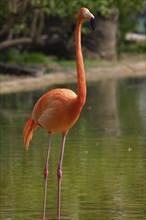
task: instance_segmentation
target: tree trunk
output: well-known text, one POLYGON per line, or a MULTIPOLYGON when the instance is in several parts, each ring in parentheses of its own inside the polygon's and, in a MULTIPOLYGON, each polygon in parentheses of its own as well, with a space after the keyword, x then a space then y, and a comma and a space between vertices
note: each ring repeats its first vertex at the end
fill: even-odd
MULTIPOLYGON (((103 17, 100 13, 97 14, 96 19, 96 28, 94 32, 93 33, 90 29, 88 34, 86 33, 87 34, 82 33, 82 48, 84 56, 85 57, 90 59, 95 58, 101 58, 110 60, 115 59, 116 59, 117 55, 117 46, 118 26, 118 20, 119 14, 117 9, 113 9, 110 14, 111 15, 103 17)), ((68 53, 68 57, 73 58, 75 58, 75 42, 74 31, 73 33, 70 37, 66 45, 68 53)))
POLYGON ((97 22, 96 26, 95 33, 91 33, 85 38, 83 43, 86 56, 86 57, 97 58, 97 57, 107 59, 109 60, 116 59, 117 55, 117 47, 118 27, 118 22, 119 14, 118 9, 113 9, 110 14, 109 16, 103 17, 99 12, 97 15, 96 22, 97 22))

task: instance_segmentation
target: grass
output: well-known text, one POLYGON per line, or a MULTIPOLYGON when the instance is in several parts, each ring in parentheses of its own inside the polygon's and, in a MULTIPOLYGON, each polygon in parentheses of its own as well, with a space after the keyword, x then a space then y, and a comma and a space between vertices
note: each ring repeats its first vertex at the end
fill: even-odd
POLYGON ((34 64, 47 64, 48 62, 48 57, 47 57, 43 54, 35 52, 26 53, 28 52, 19 53, 17 50, 11 49, 9 49, 4 55, 3 53, 2 60, 2 61, 7 62, 15 63, 16 64, 22 65, 27 64, 25 65, 34 64))
MULTIPOLYGON (((58 60, 57 58, 45 55, 41 53, 33 52, 28 52, 30 53, 25 52, 21 53, 18 53, 18 51, 13 49, 11 49, 5 54, 3 54, 3 60, 1 61, 13 63, 19 65, 26 65, 31 66, 44 65, 47 67, 48 65, 48 69, 57 69, 61 68, 68 69, 75 69, 76 67, 76 61, 74 60, 62 60, 64 59, 58 60)), ((118 63, 117 60, 110 61, 97 59, 84 59, 85 68, 107 67, 111 67, 118 63)), ((135 45, 131 45, 131 49, 129 50, 128 48, 128 53, 122 54, 120 54, 119 58, 118 62, 119 60, 122 64, 124 61, 124 63, 134 59, 134 60, 138 60, 143 59, 144 55, 144 53, 133 53, 133 46, 135 49, 135 45)))
MULTIPOLYGON (((16 50, 14 49, 10 49, 4 54, 2 54, 2 61, 4 62, 8 62, 19 65, 26 65, 30 66, 35 65, 48 65, 48 67, 55 67, 68 68, 76 68, 76 61, 74 60, 66 60, 62 59, 58 60, 57 58, 45 55, 41 53, 33 52, 26 52, 20 53, 16 50)), ((92 59, 84 59, 84 61, 85 67, 90 68, 97 67, 98 65, 103 66, 105 66, 113 64, 114 61, 108 62, 108 61, 92 59)))
MULTIPOLYGON (((84 62, 85 68, 89 68, 104 67, 112 66, 118 62, 115 60, 109 61, 101 59, 84 59, 84 62)), ((57 62, 55 63, 61 67, 71 69, 69 68, 74 68, 75 70, 76 66, 76 60, 55 60, 52 62, 57 62)))

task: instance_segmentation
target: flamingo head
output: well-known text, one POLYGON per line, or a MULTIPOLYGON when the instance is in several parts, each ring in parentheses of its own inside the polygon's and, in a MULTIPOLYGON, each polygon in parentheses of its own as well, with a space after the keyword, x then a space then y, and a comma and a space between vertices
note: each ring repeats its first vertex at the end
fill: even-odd
POLYGON ((81 8, 79 11, 79 16, 83 19, 90 21, 91 26, 94 31, 95 29, 96 23, 94 15, 86 8, 81 8))

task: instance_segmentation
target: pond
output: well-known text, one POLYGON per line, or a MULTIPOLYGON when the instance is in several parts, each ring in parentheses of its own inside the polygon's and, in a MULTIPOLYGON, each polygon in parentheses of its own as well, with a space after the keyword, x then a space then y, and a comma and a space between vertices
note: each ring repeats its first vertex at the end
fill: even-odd
MULTIPOLYGON (((144 80, 127 80, 118 81, 112 80, 90 83, 88 83, 88 92, 86 104, 77 123, 70 131, 67 138, 63 164, 62 192, 61 207, 61 215, 70 220, 141 220, 145 219, 146 213, 146 190, 145 186, 146 182, 145 170, 146 160, 146 141, 144 135, 146 122, 145 107, 146 100, 145 85, 144 80)), ((26 93, 20 93, 1 96, 1 100, 0 119, 1 123, 0 174, 0 216, 2 220, 35 220, 40 219, 42 214, 43 194, 43 172, 47 148, 48 136, 46 132, 39 128, 35 133, 28 152, 22 147, 22 135, 23 127, 35 103, 42 94, 53 87, 49 87, 42 90, 26 93)), ((49 163, 50 167, 50 173, 48 181, 47 207, 46 214, 48 218, 52 219, 56 217, 57 197, 57 177, 56 172, 60 149, 61 134, 55 134, 53 138, 50 159, 49 163)), ((76 84, 62 85, 60 86, 76 90, 76 84)), ((54 87, 59 87, 59 85, 55 85, 54 87)))

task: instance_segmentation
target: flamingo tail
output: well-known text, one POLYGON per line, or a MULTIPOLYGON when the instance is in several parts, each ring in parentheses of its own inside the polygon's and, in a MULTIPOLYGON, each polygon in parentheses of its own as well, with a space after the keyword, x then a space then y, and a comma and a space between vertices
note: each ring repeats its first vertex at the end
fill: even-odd
POLYGON ((34 132, 33 126, 34 128, 34 123, 33 119, 29 118, 28 121, 27 121, 23 131, 23 145, 25 146, 26 150, 28 150, 29 144, 32 139, 33 135, 33 130, 34 132))

